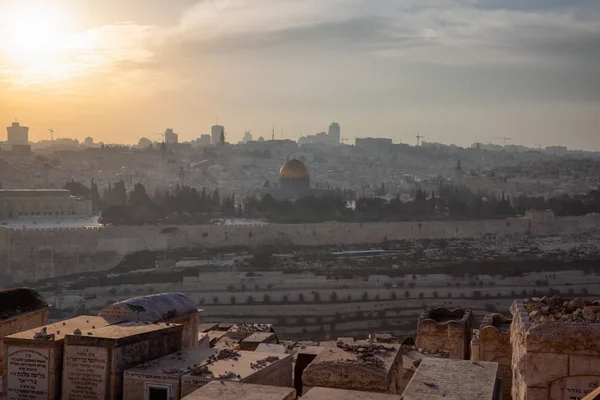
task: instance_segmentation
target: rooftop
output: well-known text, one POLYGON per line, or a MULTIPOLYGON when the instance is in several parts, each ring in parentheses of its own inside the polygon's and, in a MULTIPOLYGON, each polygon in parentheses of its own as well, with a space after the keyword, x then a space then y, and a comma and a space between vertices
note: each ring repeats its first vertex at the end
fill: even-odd
POLYGON ((449 399, 456 400, 492 400, 495 394, 498 369, 498 363, 478 361, 428 358, 423 360, 403 393, 403 400, 445 400, 449 399))
POLYGON ((295 390, 292 388, 240 383, 236 382, 224 381, 222 382, 211 382, 183 398, 182 400, 237 400, 241 399, 248 400, 292 400, 296 398, 295 390))
POLYGON ((73 318, 24 331, 8 336, 6 337, 10 339, 31 340, 51 340, 58 341, 64 339, 66 334, 74 334, 77 329, 81 335, 88 335, 88 333, 107 326, 111 324, 110 320, 95 316, 86 316, 84 315, 73 318))
POLYGON ((93 336, 97 338, 110 339, 119 339, 143 334, 160 330, 169 327, 175 328, 182 326, 177 324, 161 323, 152 323, 128 322, 122 324, 106 326, 102 328, 98 329, 93 332, 93 336))
POLYGON ((354 391, 341 389, 318 387, 310 389, 302 398, 302 400, 321 400, 325 399, 330 400, 399 400, 399 395, 378 393, 359 391, 354 391))

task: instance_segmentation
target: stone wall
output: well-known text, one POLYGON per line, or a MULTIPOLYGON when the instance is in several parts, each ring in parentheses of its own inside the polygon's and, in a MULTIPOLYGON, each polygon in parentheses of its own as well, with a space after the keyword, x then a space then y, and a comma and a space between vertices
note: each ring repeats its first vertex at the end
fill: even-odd
POLYGON ((492 236, 521 236, 554 234, 559 230, 566 233, 599 232, 600 216, 549 218, 547 214, 539 215, 534 213, 525 218, 515 218, 473 221, 437 221, 359 224, 355 223, 289 224, 247 225, 243 226, 227 225, 185 225, 169 228, 157 226, 136 226, 69 229, 65 228, 30 230, 0 228, 0 276, 9 277, 15 282, 21 282, 34 276, 38 279, 55 277, 77 272, 101 271, 114 267, 124 255, 143 250, 162 250, 189 247, 218 247, 239 245, 253 247, 272 244, 315 246, 360 243, 379 243, 385 240, 452 239, 468 238, 483 239, 492 236))
POLYGON ((600 381, 600 324, 567 322, 558 322, 533 324, 522 301, 515 301, 511 308, 513 319, 511 330, 513 382, 512 387, 512 399, 517 400, 543 400, 552 399, 579 400, 597 388, 600 381))
POLYGON ((464 360, 469 358, 469 350, 471 326, 473 318, 471 310, 458 308, 450 310, 444 307, 428 308, 419 318, 417 329, 417 335, 416 344, 418 348, 429 349, 434 349, 448 351, 451 359, 455 359, 464 360))

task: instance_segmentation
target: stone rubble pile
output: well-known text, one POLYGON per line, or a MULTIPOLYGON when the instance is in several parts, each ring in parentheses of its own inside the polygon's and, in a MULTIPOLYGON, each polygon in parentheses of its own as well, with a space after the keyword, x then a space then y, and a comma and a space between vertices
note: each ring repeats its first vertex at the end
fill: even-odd
POLYGON ((402 355, 406 354, 412 351, 416 351, 422 354, 427 355, 438 358, 450 358, 450 352, 448 351, 437 349, 419 348, 415 346, 411 346, 403 345, 402 348, 402 355))
POLYGON ((379 368, 383 367, 384 365, 383 361, 377 355, 385 354, 396 351, 395 347, 386 346, 376 343, 360 344, 337 342, 337 347, 347 352, 353 353, 357 356, 357 360, 347 360, 350 362, 369 364, 379 368))
POLYGON ((210 364, 218 360, 232 360, 237 361, 241 354, 233 350, 229 349, 221 349, 217 355, 211 355, 208 360, 210 364))
POLYGON ((281 359, 277 356, 269 356, 267 357, 259 360, 258 359, 256 363, 251 363, 251 368, 255 370, 259 370, 265 367, 270 363, 272 363, 281 359))
POLYGON ((596 300, 592 301, 581 298, 575 298, 571 300, 563 299, 557 295, 552 297, 534 298, 528 298, 524 300, 524 308, 527 310, 531 323, 535 325, 554 322, 575 323, 600 323, 600 300, 596 300))

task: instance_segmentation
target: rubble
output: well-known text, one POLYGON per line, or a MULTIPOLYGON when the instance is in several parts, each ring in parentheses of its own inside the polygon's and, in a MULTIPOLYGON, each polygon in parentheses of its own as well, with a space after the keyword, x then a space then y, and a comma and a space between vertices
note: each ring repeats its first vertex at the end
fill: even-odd
POLYGON ((377 343, 361 344, 357 344, 345 342, 337 342, 337 347, 347 352, 356 354, 357 358, 356 360, 347 360, 350 362, 369 364, 379 368, 383 367, 384 365, 383 361, 377 357, 377 355, 396 351, 396 348, 386 346, 377 343))
POLYGON ((524 307, 528 313, 530 322, 534 325, 556 322, 573 323, 600 323, 600 300, 596 300, 592 301, 581 298, 575 298, 571 300, 565 299, 558 296, 535 298, 528 298, 524 300, 524 307))
POLYGON ((229 349, 222 349, 215 355, 211 355, 209 358, 209 363, 214 362, 218 360, 232 360, 237 361, 240 356, 241 358, 241 354, 233 350, 229 349))
POLYGON ((269 356, 267 357, 259 360, 255 363, 251 363, 251 368, 257 370, 261 369, 265 367, 270 363, 277 361, 280 359, 278 356, 269 356))

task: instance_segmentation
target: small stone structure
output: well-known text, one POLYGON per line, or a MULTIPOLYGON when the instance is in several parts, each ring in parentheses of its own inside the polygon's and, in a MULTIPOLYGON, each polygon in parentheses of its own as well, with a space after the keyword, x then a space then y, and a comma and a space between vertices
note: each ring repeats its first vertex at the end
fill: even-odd
POLYGON ((10 289, 0 289, 0 377, 3 376, 3 358, 4 354, 3 343, 3 338, 9 335, 45 325, 48 323, 48 315, 49 305, 41 295, 33 289, 27 288, 14 288, 10 289))
POLYGON ((400 392, 400 373, 402 366, 402 357, 399 344, 385 344, 364 340, 360 340, 352 343, 337 342, 337 346, 326 346, 304 370, 302 375, 303 393, 313 387, 325 387, 396 394, 400 392))
POLYGON ((502 381, 503 396, 504 400, 508 400, 511 398, 512 376, 511 362, 512 358, 512 349, 510 341, 510 329, 512 320, 496 313, 486 315, 482 321, 478 334, 472 341, 472 347, 478 347, 478 357, 471 356, 475 360, 497 362, 499 365, 499 377, 502 381))
POLYGON ((215 380, 222 381, 237 381, 243 383, 248 383, 273 386, 292 387, 292 355, 274 353, 221 350, 214 358, 204 365, 186 374, 181 377, 181 395, 186 396, 192 392, 215 380))
POLYGON ((501 387, 497 377, 499 364, 490 362, 463 360, 457 360, 428 358, 423 360, 403 394, 402 399, 407 400, 439 399, 446 398, 454 400, 500 400, 501 387))
MULTIPOLYGON (((239 341, 244 339, 256 333, 275 333, 275 330, 272 324, 233 324, 227 331, 227 337, 239 341)), ((275 339, 276 344, 278 342, 277 337, 275 339)), ((219 327, 220 329, 222 324, 220 324, 219 327)))
POLYGON ((277 344, 277 337, 275 333, 269 332, 257 332, 242 340, 239 344, 240 346, 240 350, 255 351, 259 344, 263 343, 272 344, 277 344))
POLYGON ((469 348, 473 315, 470 309, 455 308, 451 310, 444 307, 437 307, 433 308, 429 308, 421 314, 418 320, 416 346, 422 349, 435 349, 449 351, 451 359, 455 359, 464 360, 469 358, 469 348))
POLYGON ((515 301, 510 308, 513 318, 511 329, 513 384, 512 382, 512 400, 525 400, 552 399, 563 400, 580 399, 592 392, 598 387, 600 380, 600 301, 591 302, 580 298, 570 300, 557 297, 547 297, 515 301))
POLYGON ((211 382, 199 389, 186 396, 183 400, 296 400, 296 391, 291 388, 251 384, 227 381, 211 382))
POLYGON ((404 391, 423 359, 428 358, 442 358, 449 359, 450 353, 444 350, 420 349, 415 346, 403 346, 401 347, 402 355, 402 363, 401 390, 404 391))
POLYGON ((401 398, 396 394, 388 394, 369 392, 320 387, 310 388, 306 394, 302 396, 302 400, 324 400, 322 399, 331 400, 398 400, 401 398))
POLYGON ((61 387, 63 364, 63 350, 65 336, 76 331, 83 335, 87 335, 100 328, 110 325, 110 321, 100 317, 92 316, 81 316, 74 318, 10 335, 5 338, 5 357, 6 373, 4 378, 7 400, 25 399, 33 391, 37 393, 35 399, 61 399, 61 387))
POLYGON ((99 312, 98 316, 109 318, 117 318, 124 322, 131 322, 135 321, 144 322, 170 322, 183 325, 183 347, 196 347, 198 344, 198 329, 199 323, 198 310, 195 303, 188 297, 181 293, 160 293, 158 294, 150 295, 132 298, 106 306, 99 312))
POLYGON ((183 327, 177 324, 128 322, 122 324, 103 327, 88 334, 69 334, 65 336, 62 394, 62 399, 111 400, 121 399, 123 392, 123 374, 126 369, 147 361, 178 351, 182 346, 182 335, 183 327))
POLYGON ((177 400, 181 398, 181 377, 185 374, 203 367, 209 360, 217 356, 218 351, 212 349, 188 348, 142 364, 128 369, 124 372, 123 393, 123 400, 132 400, 149 399, 152 393, 158 394, 161 393, 168 399, 177 400))

